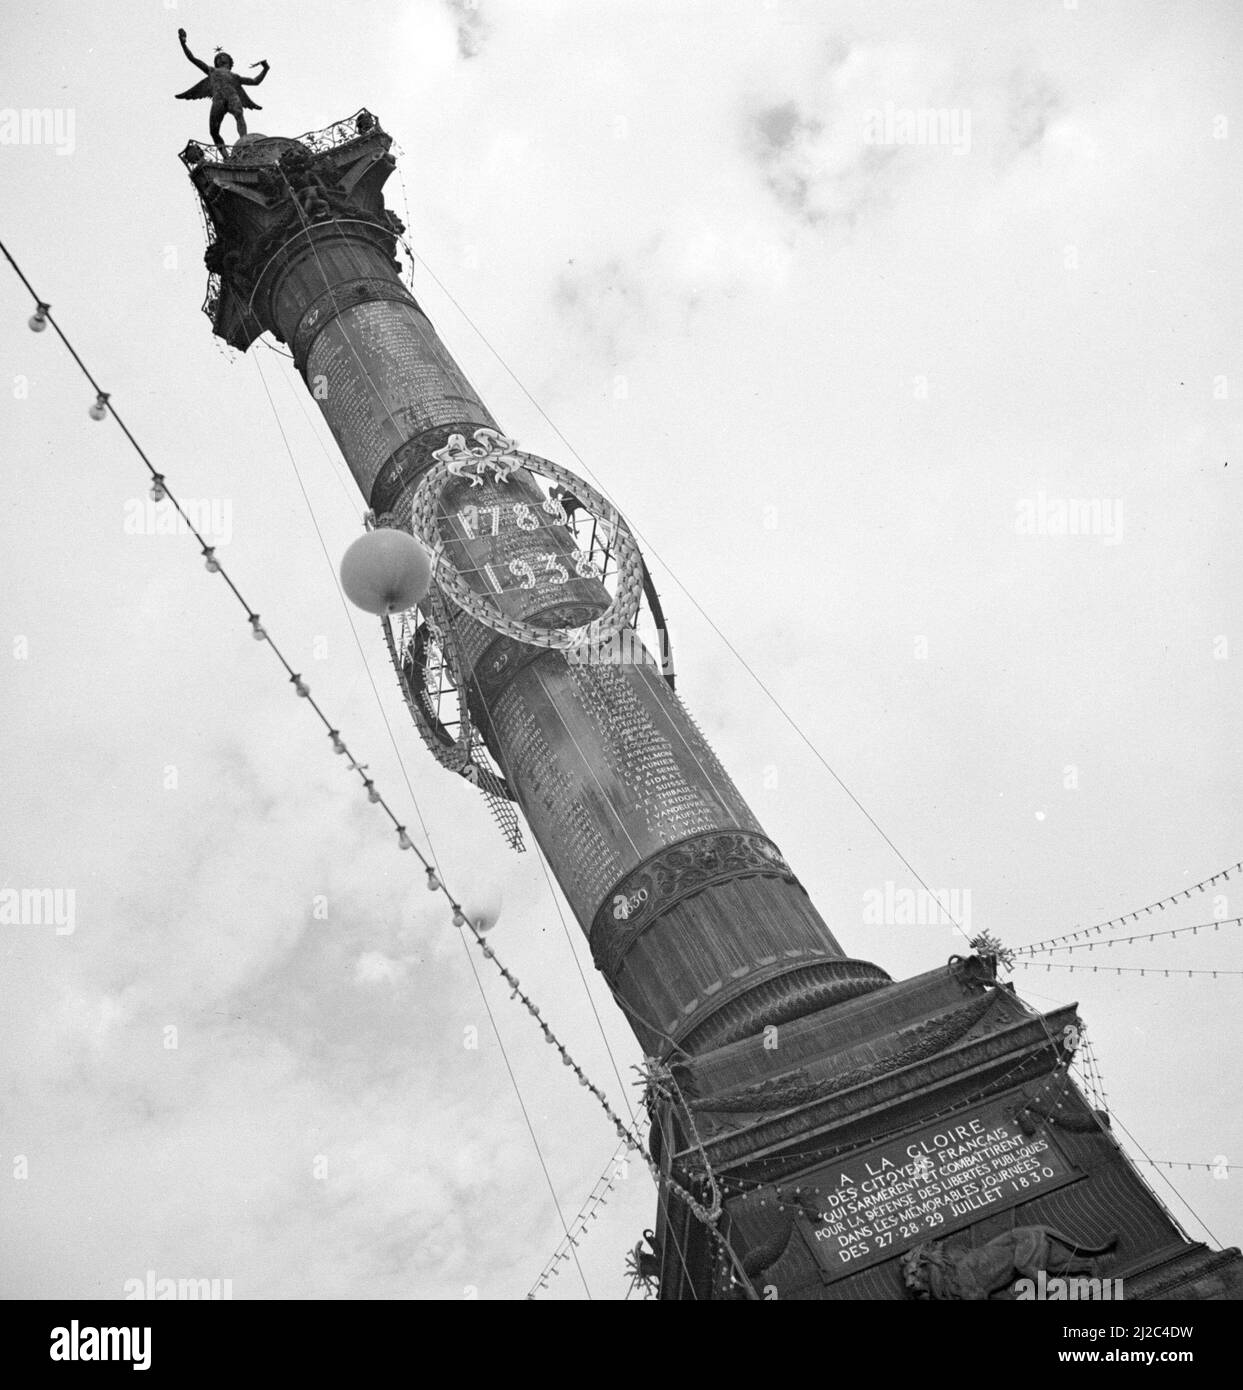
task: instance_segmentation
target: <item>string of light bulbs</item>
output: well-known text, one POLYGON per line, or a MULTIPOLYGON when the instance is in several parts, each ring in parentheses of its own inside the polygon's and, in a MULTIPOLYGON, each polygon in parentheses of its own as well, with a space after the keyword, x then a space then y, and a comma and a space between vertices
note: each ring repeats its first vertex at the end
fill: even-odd
MULTIPOLYGON (((641 1133, 641 1122, 637 1119, 601 1018, 574 945, 574 935, 571 931, 554 885, 547 860, 541 848, 536 845, 536 856, 554 908, 556 912, 571 956, 574 961, 584 992, 590 1006, 615 1075, 621 1088, 628 1112, 637 1131, 641 1133)), ((657 1186, 658 1210, 664 1214, 677 1257, 686 1275, 688 1287, 694 1288, 684 1252, 673 1222, 669 1220, 668 1195, 663 1186, 657 1186)), ((610 991, 615 999, 619 997, 610 985, 610 991)))
POLYGON ((1232 873, 1243 872, 1243 860, 1199 882, 1153 902, 1142 908, 1068 933, 1014 948, 1015 955, 1029 955, 1060 943, 1077 941, 1111 928, 1124 925, 1128 920, 1137 921, 1140 915, 1149 915, 1156 910, 1163 911, 1168 907, 1174 906, 1180 899, 1188 901, 1193 891, 1204 892, 1220 880, 1228 881, 1232 873))
MULTIPOLYGON (((254 361, 263 390, 331 575, 380 714, 432 857, 436 859, 434 846, 399 745, 381 698, 346 598, 331 559, 287 434, 278 412, 257 354, 254 361)), ((466 941, 462 943, 472 975, 491 1025, 524 1122, 527 1128, 559 1222, 567 1236, 569 1231, 546 1159, 514 1070, 466 941)), ((572 1251, 574 1262, 588 1299, 593 1297, 576 1251, 572 1251)))
MULTIPOLYGON (((665 565, 674 580, 717 634, 725 643, 783 716, 791 725, 807 745, 812 752, 825 767, 873 826, 919 883, 927 888, 923 879, 858 799, 850 790, 807 736, 788 713, 768 688, 702 607, 670 567, 665 565)), ((478 326, 443 283, 422 256, 417 256, 424 269, 487 348, 545 421, 554 431, 600 489, 604 491, 603 485, 585 460, 547 414, 537 400, 478 326)), ((1181 894, 1173 894, 1138 911, 1148 914, 1155 910, 1164 910, 1166 905, 1172 905, 1179 897, 1190 898, 1190 892, 1198 888, 1202 893, 1209 886, 1216 884, 1219 878, 1228 879, 1230 873, 1243 868, 1243 861, 1228 870, 1224 870, 1199 884, 1194 885, 1188 890, 1181 890, 1181 894)), ((1137 920, 1139 912, 1100 923, 1083 930, 1083 934, 1101 931, 1112 925, 1122 925, 1130 916, 1137 920)), ((661 561, 661 558, 643 535, 636 530, 636 537, 642 541, 654 558, 661 561)), ((1042 942, 1023 948, 1015 954, 1025 954, 1032 953, 1051 942, 1042 942)), ((416 256, 407 242, 406 250, 412 257, 416 256)), ((1059 937, 1050 939, 1055 942, 1071 938, 1059 937)), ((1171 1219, 1177 1227, 1177 1221, 1170 1212, 1171 1219)), ((961 925, 954 922, 959 931, 962 931, 961 925)), ((1017 964, 1028 965, 1026 961, 1018 961, 1017 964)), ((409 219, 408 204, 406 208, 407 222, 409 219)), ((1037 1017, 1044 1018, 1036 1010, 1037 1017)), ((1048 1033, 1047 1023, 1044 1027, 1048 1033)))
POLYGON ((1243 917, 1232 917, 1167 930, 1121 937, 1112 937, 1044 948, 1042 954, 1056 951, 1065 952, 1086 950, 1092 951, 1098 948, 1108 949, 1138 941, 1150 941, 1165 937, 1175 937, 1189 933, 1197 936, 1202 931, 1216 931, 1222 926, 1243 924, 1243 917))
POLYGON ((267 643, 288 674, 297 696, 305 700, 326 728, 334 752, 345 757, 350 770, 357 773, 370 802, 379 806, 394 824, 400 849, 412 851, 423 865, 428 891, 443 893, 452 909, 452 922, 458 929, 468 928, 476 945, 510 985, 512 994, 539 1024, 545 1041, 555 1049, 578 1080, 598 1101, 623 1143, 641 1157, 659 1188, 667 1184, 736 1263, 738 1259, 717 1228, 720 1214, 704 1207, 690 1190, 662 1171, 645 1150, 641 1141, 616 1113, 601 1090, 592 1083, 542 1017, 539 1010, 491 948, 436 869, 410 837, 404 825, 368 773, 368 765, 356 760, 341 734, 311 693, 308 685, 293 668, 219 558, 175 496, 164 475, 153 464, 113 404, 53 316, 50 303, 41 299, 3 242, 0 248, 37 307, 28 323, 32 331, 43 332, 49 323, 97 394, 88 414, 98 422, 112 415, 151 476, 153 501, 169 501, 200 548, 208 573, 220 575, 245 612, 255 640, 267 643))
MULTIPOLYGON (((389 816, 398 834, 399 847, 404 850, 413 850, 423 864, 428 876, 428 888, 432 891, 443 891, 454 910, 454 922, 459 928, 465 925, 470 926, 477 945, 483 950, 484 955, 493 960, 501 974, 514 988, 515 994, 511 997, 521 997, 524 1004, 541 1025, 546 1039, 551 1044, 558 1047, 567 1065, 573 1066, 580 1082, 589 1088, 604 1105, 611 1120, 616 1120, 617 1118, 608 1106, 601 1092, 591 1085, 581 1071, 566 1054, 565 1049, 556 1042, 550 1031, 544 1023, 537 1010, 527 997, 518 987, 517 982, 496 958, 494 953, 487 945, 473 923, 469 922, 465 917, 460 906, 444 884, 439 878, 435 870, 422 853, 413 843, 406 832, 405 827, 401 825, 396 815, 376 787, 373 779, 366 776, 367 769, 365 764, 358 764, 340 737, 339 733, 333 726, 315 700, 311 698, 309 689, 299 674, 294 671, 276 644, 270 637, 259 619, 259 614, 251 610, 237 587, 216 558, 213 549, 207 545, 203 537, 193 525, 176 499, 168 489, 163 475, 158 473, 139 447, 120 417, 112 406, 109 395, 100 389, 68 342, 60 328, 50 316, 50 306, 40 300, 13 261, 6 248, 0 248, 4 250, 6 256, 28 289, 34 296, 36 303, 36 312, 29 322, 33 330, 40 331, 50 321, 79 365, 87 376, 97 393, 95 402, 90 409, 91 418, 98 420, 104 420, 108 413, 112 413, 148 468, 152 479, 152 497, 157 502, 168 499, 186 524, 188 528, 202 547, 207 569, 212 573, 220 573, 223 577, 231 590, 247 610, 247 619, 250 623, 255 640, 268 642, 286 670, 296 694, 299 698, 307 699, 328 730, 333 742, 334 751, 347 757, 350 769, 357 772, 362 780, 362 784, 367 792, 369 800, 375 804, 379 804, 389 816)), ((1163 911, 1165 904, 1175 902, 1180 897, 1189 897, 1191 889, 1181 892, 1141 910, 1144 914, 1158 908, 1163 911)), ((1085 929, 1084 934, 1088 932, 1098 932, 1107 927, 1125 922, 1128 917, 1138 917, 1138 913, 1134 914, 1125 914, 1122 918, 1112 919, 1107 923, 1100 923, 1093 927, 1085 929)), ((1176 974, 1213 974, 1214 978, 1218 973, 1227 974, 1243 974, 1243 972, 1225 971, 1221 972, 1215 971, 1175 971, 1176 974)), ((1033 946, 1018 948, 1018 954, 1031 954, 1049 943, 1038 943, 1033 946)), ((1162 972, 1150 967, 1139 971, 1140 974, 1149 973, 1164 973, 1167 977, 1171 972, 1167 970, 1162 972)), ((1052 938, 1053 942, 1066 941, 1072 941, 1081 933, 1075 933, 1068 937, 1052 938)), ((1206 880, 1205 884, 1217 882, 1218 877, 1229 877, 1228 871, 1224 871, 1221 875, 1216 875, 1210 880, 1206 880)), ((623 1147, 632 1143, 632 1137, 627 1134, 623 1147)), ((1058 947, 1054 949, 1081 949, 1074 946, 1058 947)), ((1026 967, 1030 966, 1031 962, 1024 961, 1018 962, 1026 967)), ((1205 885, 1192 885, 1203 891, 1205 885)), ((1235 870, 1243 868, 1243 864, 1233 866, 1235 870)), ((1133 937, 1126 940, 1146 939, 1141 937, 1133 937)), ((1117 968, 1116 973, 1123 973, 1123 968, 1117 968)), ((694 598, 687 591, 691 601, 695 602, 694 598)), ((1163 935, 1168 933, 1154 933, 1153 936, 1163 935)), ((909 864, 903 857, 903 862, 910 868, 909 864)), ((1180 934, 1176 931, 1167 934, 1174 935, 1180 934)), ((681 586, 681 580, 676 582, 685 590, 685 586, 681 586)), ((1078 969, 1085 969, 1090 967, 1079 966, 1078 969)), ((1179 930, 1193 930, 1191 927, 1179 930)), ((922 883, 917 873, 915 877, 922 883)), ((796 731, 802 734, 795 724, 796 731)), ((1077 967, 1069 966, 1072 971, 1077 967)), ((896 847, 889 842, 896 852, 896 847)), ((576 457, 580 457, 573 449, 576 457)), ((775 697, 771 697, 776 705, 775 697)), ((1093 945, 1106 943, 1091 943, 1093 945)), ((1061 965, 1056 968, 1066 968, 1061 965)), ((807 736, 802 735, 805 741, 807 736)), ((658 1183, 660 1180, 660 1175, 658 1175, 658 1183)), ((883 837, 888 841, 888 836, 883 837)), ((781 709, 779 703, 777 709, 781 709)), ((1241 919, 1230 919, 1236 921, 1241 919)), ((816 752, 813 746, 812 751, 816 752)), ((868 815, 869 820, 873 819, 868 815)), ((696 602, 696 607, 700 606, 696 602)), ((711 624, 714 628, 716 624, 711 624)), ((1134 973, 1130 971, 1126 973, 1134 973)))
MULTIPOLYGON (((660 1194, 665 1183, 685 1202, 692 1213, 705 1227, 721 1249, 740 1271, 741 1265, 736 1254, 718 1227, 721 1213, 720 1198, 706 1156, 696 1134, 696 1141, 706 1167, 712 1196, 712 1205, 706 1209, 690 1191, 673 1179, 672 1174, 664 1175, 638 1143, 630 1143, 649 1166, 660 1194)), ((306 236, 326 290, 335 308, 337 303, 335 290, 323 266, 314 238, 310 235, 312 227, 283 168, 278 163, 277 170, 281 176, 302 224, 302 234, 306 236)), ((604 1094, 590 1082, 561 1045, 557 1044, 564 1063, 573 1067, 580 1082, 594 1094, 624 1141, 627 1136, 626 1127, 613 1112, 604 1094)), ((546 1040, 553 1041, 537 1009, 497 959, 492 957, 503 975, 513 985, 515 997, 520 999, 544 1029, 546 1040)), ((353 343, 347 335, 346 341, 361 371, 396 429, 397 425, 387 401, 375 386, 353 343)), ((693 1119, 688 1106, 684 1108, 693 1130, 693 1119)), ((476 936, 474 924, 467 923, 476 936)), ((407 250, 413 260, 414 254, 407 245, 407 250)))
MULTIPOLYGON (((1135 1162, 1118 1141, 1111 1128, 1115 1122, 1144 1158, 1148 1157, 1146 1152, 1117 1116, 1109 1109, 1106 1096, 1105 1103, 1099 1110, 1093 1109, 1091 1114, 1101 1135, 1113 1144, 1123 1159, 1134 1167, 1135 1162)), ((1160 1173, 1161 1178, 1214 1242, 1218 1239, 1200 1216, 1164 1173, 1160 1173)), ((1174 1213, 1155 1190, 1149 1187, 1152 1196, 1165 1213, 1173 1226, 1190 1242, 1191 1238, 1174 1213)), ((1076 1055, 1080 1046, 1086 1044, 1086 1029, 1080 1019, 1074 1024, 1075 1044, 1071 1049, 1076 1055)), ((1041 1011, 1032 1009, 1052 1047, 1057 1048, 1058 1044, 1051 1031, 1046 1017, 1041 1011)), ((1091 1064, 1095 1066, 1095 1054, 1090 1053, 1091 1064)), ((1020 961, 1020 965, 1039 964, 1020 961)), ((1101 1073, 1097 1067, 1098 1082, 1101 1073)), ((1090 1042, 1086 1046, 1090 1052, 1090 1042)), ((1100 1092, 1104 1096, 1103 1085, 1100 1092)))
POLYGON ((629 1144, 620 1143, 574 1218, 569 1224, 569 1229, 541 1270, 526 1296, 528 1300, 536 1299, 540 1290, 548 1290, 550 1279, 559 1276, 561 1264, 570 1258, 570 1246, 577 1246, 575 1235, 581 1237, 587 1234, 589 1221, 599 1220, 599 1210, 606 1205, 618 1179, 618 1170, 624 1163, 629 1144))
POLYGON ((1131 967, 1106 965, 1069 964, 1061 962, 1019 960, 1014 964, 1025 969, 1065 970, 1071 973, 1132 974, 1160 976, 1165 978, 1192 977, 1232 977, 1243 976, 1243 970, 1213 969, 1189 969, 1182 967, 1131 967))
POLYGON ((1172 1170, 1181 1169, 1192 1171, 1204 1169, 1211 1172, 1216 1176, 1223 1176, 1230 1172, 1239 1171, 1243 1165, 1215 1161, 1209 1162, 1193 1161, 1189 1162, 1179 1161, 1158 1160, 1143 1158, 1136 1161, 1158 1168, 1167 1168, 1172 1170))
MULTIPOLYGON (((695 1217, 704 1224, 711 1237, 728 1256, 735 1266, 741 1268, 737 1255, 718 1229, 720 1210, 718 1196, 714 1188, 712 1208, 704 1208, 693 1194, 674 1180, 672 1174, 664 1175, 631 1134, 628 1143, 643 1159, 651 1171, 659 1193, 664 1191, 663 1182, 680 1196, 695 1217)), ((455 910, 455 923, 468 925, 479 944, 515 990, 511 997, 519 998, 541 1027, 546 1040, 556 1046, 565 1064, 571 1066, 580 1082, 594 1094, 623 1140, 627 1141, 629 1132, 613 1111, 602 1091, 592 1084, 560 1043, 555 1040, 534 1005, 521 989, 516 981, 484 944, 473 923, 457 921, 461 911, 455 910)), ((336 292, 324 268, 314 239, 311 235, 312 226, 301 206, 283 168, 278 163, 277 168, 300 220, 314 259, 332 303, 337 308, 336 292)), ((369 370, 362 361, 353 343, 347 335, 346 341, 360 370, 396 430, 397 425, 388 402, 376 387, 369 370)))
MULTIPOLYGON (((920 886, 935 898, 933 891, 875 818, 832 766, 754 668, 739 651, 669 564, 641 532, 631 523, 632 533, 649 554, 663 566, 671 578, 795 733, 892 851, 920 886)), ((603 495, 608 496, 603 484, 591 467, 551 418, 475 322, 436 274, 424 257, 404 241, 407 254, 422 267, 539 414, 558 437, 603 495)), ((966 939, 970 935, 947 910, 946 915, 956 930, 966 939)))
MULTIPOLYGON (((827 761, 762 680, 736 649, 674 572, 636 528, 635 534, 652 556, 663 564, 675 582, 760 687, 773 704, 861 812, 869 821, 919 883, 931 893, 923 879, 827 761)), ((1149 914, 1190 898, 1192 891, 1204 892, 1220 880, 1228 880, 1231 873, 1243 871, 1243 860, 1188 888, 1167 896, 1137 910, 1058 937, 1016 948, 1015 955, 1034 954, 1052 944, 1077 940, 1149 914)), ((425 259, 406 245, 407 252, 416 259, 579 463, 603 491, 603 486, 589 465, 546 413, 534 397, 432 269, 425 259)), ((1243 972, 1188 972, 1194 974, 1231 975, 1243 972)), ((947 912, 955 928, 967 935, 959 923, 947 912)), ((1158 972, 1150 967, 1137 971, 1141 974, 1158 972)), ((1126 968, 1117 968, 1116 973, 1121 974, 1126 968)))
POLYGON ((1086 1087, 1095 1102, 1095 1106, 1108 1116, 1110 1112, 1110 1101, 1105 1086, 1102 1073, 1087 1025, 1081 1021, 1079 1025, 1079 1036, 1081 1047, 1076 1054, 1075 1062, 1078 1066, 1086 1087))
MULTIPOLYGON (((925 881, 831 766, 758 675, 702 607, 684 583, 638 530, 632 527, 635 535, 654 558, 664 565, 670 576, 760 687, 763 692, 919 883, 931 894, 925 881)), ((1192 891, 1204 892, 1220 880, 1228 880, 1231 873, 1243 871, 1243 860, 1200 882, 1156 901, 1134 912, 1100 922, 1068 934, 1013 949, 1016 956, 1034 954, 1053 944, 1078 940, 1158 910, 1163 911, 1181 899, 1189 899, 1192 891)), ((463 307, 435 273, 423 256, 419 254, 406 242, 407 255, 418 262, 574 457, 603 492, 602 482, 463 307)), ((952 915, 946 912, 955 928, 964 936, 968 935, 952 915)), ((1243 972, 1186 972, 1217 975, 1243 972)), ((1155 973, 1152 967, 1138 970, 1140 974, 1155 973)), ((1014 963, 1026 966, 1027 962, 1019 960, 1014 963)))
POLYGON ((208 573, 220 576, 245 612, 255 640, 266 643, 286 671, 297 696, 305 700, 326 729, 334 753, 345 756, 349 770, 357 774, 370 802, 389 817, 397 834, 399 849, 412 851, 423 866, 429 891, 443 893, 452 909, 452 924, 459 928, 468 927, 477 946, 496 968, 539 1025, 546 1041, 557 1050, 578 1081, 597 1098, 620 1136, 633 1148, 642 1153, 642 1144, 610 1106, 602 1091, 591 1082, 547 1024, 537 1008, 493 951, 436 869, 410 837, 405 827, 370 775, 368 765, 357 760, 334 723, 311 694, 308 685, 294 669, 218 556, 183 508, 167 482, 139 444, 112 402, 111 395, 102 389, 52 315, 50 302, 42 301, 2 241, 0 249, 36 303, 36 311, 29 323, 33 331, 42 332, 49 322, 98 395, 89 415, 99 421, 111 414, 151 475, 153 500, 169 502, 200 546, 208 573))

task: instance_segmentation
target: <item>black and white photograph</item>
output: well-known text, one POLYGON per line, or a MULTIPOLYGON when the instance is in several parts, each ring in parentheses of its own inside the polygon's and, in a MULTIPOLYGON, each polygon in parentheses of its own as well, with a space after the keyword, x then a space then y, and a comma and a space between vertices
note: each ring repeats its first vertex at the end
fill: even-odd
MULTIPOLYGON (((1243 744, 1243 235, 1243 8, 1228 0, 197 0, 45 0, 8 9, 0 68, 0 721, 0 1292, 44 1368, 90 1361, 161 1371, 161 1315, 210 1342, 249 1303, 305 1325, 394 1303, 611 1302, 1057 1303, 1003 1316, 1011 1339, 1034 1329, 1037 1364, 1197 1361, 1204 1305, 1243 1299, 1243 744)), ((1000 1313, 864 1314, 887 1338, 1000 1336, 1000 1313)))

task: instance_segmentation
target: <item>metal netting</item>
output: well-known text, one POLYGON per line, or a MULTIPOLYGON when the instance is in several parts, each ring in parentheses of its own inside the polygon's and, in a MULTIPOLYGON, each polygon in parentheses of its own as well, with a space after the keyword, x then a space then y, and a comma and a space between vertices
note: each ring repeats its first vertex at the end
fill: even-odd
MULTIPOLYGON (((381 129, 378 119, 364 107, 357 112, 321 129, 304 133, 293 139, 314 154, 322 154, 381 129)), ((219 148, 212 143, 190 140, 178 157, 191 171, 201 163, 216 164, 228 163, 243 166, 247 163, 245 146, 239 151, 236 145, 219 148)))

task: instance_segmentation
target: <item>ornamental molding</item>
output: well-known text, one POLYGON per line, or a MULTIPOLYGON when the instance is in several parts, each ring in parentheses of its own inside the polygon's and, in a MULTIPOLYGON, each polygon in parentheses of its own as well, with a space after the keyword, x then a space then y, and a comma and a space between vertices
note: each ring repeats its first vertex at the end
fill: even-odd
POLYGON ((611 981, 636 940, 662 915, 683 900, 712 886, 733 879, 757 876, 777 877, 793 884, 798 881, 775 844, 762 835, 740 831, 711 831, 662 849, 616 883, 595 914, 588 936, 596 965, 611 981))
POLYGON ((829 1076, 813 1077, 805 1068, 743 1088, 691 1102, 696 1111, 760 1113, 791 1109, 821 1100, 923 1060, 957 1043, 992 1009, 999 996, 991 992, 962 1006, 939 1018, 921 1022, 896 1034, 897 1049, 889 1055, 829 1076))
POLYGON ((478 427, 481 422, 460 420, 434 426, 412 437, 393 451, 380 467, 373 482, 368 502, 377 517, 397 512, 403 496, 412 496, 419 482, 436 462, 433 455, 439 443, 450 434, 478 427))

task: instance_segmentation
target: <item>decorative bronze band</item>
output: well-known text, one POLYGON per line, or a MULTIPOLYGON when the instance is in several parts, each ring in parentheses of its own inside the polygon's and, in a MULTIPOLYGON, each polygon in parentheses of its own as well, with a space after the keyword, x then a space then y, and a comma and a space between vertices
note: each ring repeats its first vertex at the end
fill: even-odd
POLYGON ((376 276, 344 281, 325 290, 304 311, 292 336, 291 351, 299 370, 305 372, 307 358, 315 338, 340 311, 363 302, 386 300, 411 304, 417 308, 417 302, 401 282, 393 278, 376 276))
POLYGON ((410 497, 422 477, 437 462, 432 456, 434 450, 442 448, 451 434, 468 434, 479 425, 477 420, 467 417, 462 420, 437 425, 410 438, 393 452, 380 467, 372 485, 369 504, 378 518, 390 513, 401 513, 402 529, 408 529, 410 518, 410 497), (400 505, 404 496, 404 510, 400 505))
POLYGON ((771 1025, 780 1025, 892 984, 888 974, 872 963, 849 958, 827 960, 806 960, 743 990, 734 998, 725 1000, 718 1009, 693 1024, 689 1031, 670 1029, 679 1045, 696 1054, 751 1036, 771 1025))
POLYGON ((616 883, 593 918, 589 939, 596 966, 611 980, 638 937, 676 903, 712 885, 731 879, 760 875, 798 882, 776 845, 762 835, 740 831, 713 831, 679 842, 658 852, 616 883))
MULTIPOLYGON (((493 700, 521 670, 546 653, 548 649, 535 646, 504 635, 492 634, 489 630, 476 627, 476 632, 493 638, 472 661, 473 684, 485 703, 493 700)), ((548 627, 571 627, 584 624, 600 614, 600 606, 580 603, 566 603, 544 607, 526 619, 548 627)))

